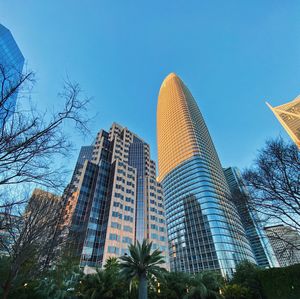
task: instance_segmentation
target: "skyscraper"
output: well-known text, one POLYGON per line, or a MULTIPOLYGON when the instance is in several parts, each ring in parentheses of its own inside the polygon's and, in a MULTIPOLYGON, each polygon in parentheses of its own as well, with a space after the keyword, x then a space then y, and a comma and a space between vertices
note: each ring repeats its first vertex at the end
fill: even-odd
POLYGON ((170 262, 171 270, 194 273, 207 269, 220 271, 224 276, 232 274, 237 263, 245 259, 255 263, 254 256, 235 206, 230 199, 231 194, 223 172, 222 167, 202 115, 191 93, 181 80, 176 74, 170 73, 163 82, 159 93, 157 111, 157 131, 159 180, 162 184, 164 193, 169 242, 170 262))
POLYGON ((237 167, 230 167, 223 170, 232 195, 232 200, 234 203, 240 216, 243 225, 245 229, 246 235, 248 239, 256 259, 258 265, 265 268, 274 267, 278 266, 277 260, 274 257, 274 253, 271 245, 265 233, 263 228, 259 222, 258 216, 255 212, 250 209, 249 204, 250 195, 247 189, 240 172, 237 167))
POLYGON ((86 147, 81 153, 70 185, 66 192, 67 196, 65 222, 68 227, 68 234, 73 243, 74 252, 80 259, 81 266, 100 267, 104 265, 107 258, 113 256, 117 257, 126 254, 128 250, 128 245, 133 243, 137 240, 141 241, 145 238, 153 242, 153 249, 161 249, 168 265, 166 222, 164 212, 164 201, 161 186, 156 180, 156 169, 155 162, 150 159, 150 149, 147 143, 126 128, 114 123, 108 132, 101 130, 98 134, 92 148, 92 153, 90 157, 90 148, 86 147), (85 151, 85 159, 82 158, 85 151))
POLYGON ((300 150, 300 96, 299 96, 292 101, 285 104, 279 106, 273 107, 268 103, 267 104, 277 118, 288 134, 300 150))
POLYGON ((20 78, 24 63, 24 58, 15 41, 11 33, 7 28, 0 24, 0 87, 0 92, 4 91, 3 92, 4 96, 0 98, 0 122, 2 123, 4 117, 11 115, 14 111, 16 103, 17 96, 17 92, 7 97, 8 91, 10 88, 10 86, 16 86, 16 82, 20 78), (4 75, 5 77, 5 83, 4 80, 4 75))

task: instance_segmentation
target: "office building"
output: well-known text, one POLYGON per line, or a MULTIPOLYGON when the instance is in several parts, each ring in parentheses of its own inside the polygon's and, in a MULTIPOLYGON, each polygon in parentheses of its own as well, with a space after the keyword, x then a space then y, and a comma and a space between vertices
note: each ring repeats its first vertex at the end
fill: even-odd
POLYGON ((300 96, 299 96, 292 101, 285 104, 274 107, 272 107, 268 102, 267 104, 279 121, 290 137, 294 142, 300 150, 300 96))
POLYGON ((68 228, 68 235, 72 243, 74 252, 80 259, 80 266, 102 267, 109 257, 117 257, 128 253, 128 245, 146 239, 153 242, 153 249, 160 249, 165 257, 166 261, 165 267, 168 268, 167 240, 166 222, 164 211, 164 201, 161 186, 156 180, 156 169, 155 162, 150 159, 150 146, 138 136, 126 128, 114 123, 108 131, 100 130, 92 147, 92 155, 89 156, 90 148, 86 148, 85 159, 78 159, 76 172, 65 194, 66 200, 66 208, 64 221, 68 228))
POLYGON ((247 189, 240 172, 237 167, 230 167, 223 170, 229 187, 232 195, 232 200, 234 203, 240 216, 243 225, 248 239, 252 249, 255 256, 256 261, 258 265, 265 268, 274 267, 278 266, 277 260, 274 257, 274 253, 271 245, 265 233, 263 228, 260 223, 257 213, 251 209, 249 203, 250 195, 247 189))
POLYGON ((61 224, 61 220, 63 216, 63 201, 61 197, 53 193, 37 188, 35 188, 26 207, 24 215, 23 214, 24 227, 27 231, 26 237, 21 236, 21 240, 25 243, 31 243, 39 248, 34 258, 44 267, 50 266, 51 262, 58 257, 62 246, 61 241, 62 237, 61 235, 62 229, 61 224))
POLYGON ((11 214, 11 213, 7 211, 8 212, 1 212, 0 215, 0 256, 9 256, 13 249, 12 247, 13 247, 15 241, 18 237, 20 233, 20 227, 22 224, 22 220, 20 216, 11 214))
POLYGON ((0 80, 1 84, 0 86, 0 90, 3 95, 0 99, 0 123, 3 123, 3 119, 9 117, 14 111, 16 103, 17 97, 17 91, 10 95, 11 86, 16 86, 16 85, 20 78, 24 63, 24 58, 10 31, 0 23, 0 80))
POLYGON ((294 229, 288 226, 282 225, 276 225, 270 226, 265 228, 266 235, 267 235, 271 244, 278 262, 280 267, 284 267, 300 263, 300 236, 298 232, 294 229))
POLYGON ((163 82, 159 93, 157 111, 157 132, 159 181, 162 183, 164 195, 169 241, 170 262, 171 270, 193 273, 205 270, 219 270, 223 276, 231 276, 239 262, 246 259, 254 263, 256 262, 250 245, 236 208, 231 199, 231 194, 216 151, 201 113, 191 93, 179 77, 172 72, 163 82))

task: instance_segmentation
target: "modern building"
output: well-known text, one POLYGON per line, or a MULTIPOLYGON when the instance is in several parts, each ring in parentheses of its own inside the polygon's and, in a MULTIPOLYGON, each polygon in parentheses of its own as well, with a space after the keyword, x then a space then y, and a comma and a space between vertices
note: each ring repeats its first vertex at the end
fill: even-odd
POLYGON ((10 116, 14 111, 16 103, 17 97, 17 91, 12 94, 8 91, 11 89, 11 86, 16 86, 16 83, 20 78, 24 63, 24 58, 10 31, 7 28, 0 24, 0 83, 1 81, 0 90, 2 95, 2 90, 4 95, 0 99, 0 122, 3 123, 3 119, 10 116), (4 83, 3 86, 4 92, 2 89, 2 83, 4 83))
POLYGON ((283 267, 291 265, 300 263, 300 236, 298 232, 294 229, 288 226, 282 225, 276 225, 270 226, 265 228, 266 235, 267 235, 273 248, 276 257, 278 261, 280 267, 283 267))
POLYGON ((80 266, 102 267, 109 257, 117 257, 128 253, 128 245, 146 239, 153 242, 153 249, 160 249, 165 257, 167 269, 168 267, 167 234, 164 207, 164 202, 161 185, 156 181, 156 169, 155 162, 150 159, 150 146, 138 136, 120 125, 113 123, 109 131, 100 130, 92 147, 92 156, 89 155, 90 149, 86 147, 85 159, 82 159, 82 148, 73 178, 65 195, 67 201, 64 221, 68 228, 68 235, 72 243, 74 252, 80 259, 80 266))
POLYGON ((74 182, 76 176, 78 176, 78 173, 82 168, 85 161, 86 160, 92 160, 93 154, 94 146, 90 145, 92 146, 82 146, 79 153, 76 164, 74 169, 73 174, 71 181, 72 182, 74 182))
POLYGON ((171 270, 195 273, 204 270, 218 270, 225 276, 231 276, 238 263, 246 259, 256 264, 253 252, 246 235, 235 205, 231 200, 231 194, 216 151, 203 118, 194 98, 180 78, 172 72, 163 82, 159 93, 157 111, 157 133, 159 180, 162 184, 164 193, 169 242, 170 262, 171 270))
POLYGON ((285 104, 274 107, 273 107, 268 103, 266 103, 275 115, 290 137, 294 142, 300 150, 300 96, 298 96, 292 101, 285 104))
POLYGON ((266 268, 275 267, 279 266, 276 258, 274 258, 274 253, 271 245, 259 220, 257 213, 252 209, 250 207, 249 203, 250 195, 244 182, 241 174, 238 168, 234 167, 229 167, 223 170, 229 187, 232 195, 232 200, 236 207, 239 214, 246 233, 248 239, 255 257, 257 264, 262 267, 266 268))

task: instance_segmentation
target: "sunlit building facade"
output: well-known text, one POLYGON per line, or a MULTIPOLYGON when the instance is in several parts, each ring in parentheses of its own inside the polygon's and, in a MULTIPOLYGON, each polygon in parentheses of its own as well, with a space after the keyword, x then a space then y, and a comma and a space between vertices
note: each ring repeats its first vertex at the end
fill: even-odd
POLYGON ((4 26, 0 23, 0 83, 0 91, 3 96, 0 100, 1 100, 0 114, 0 126, 3 121, 3 117, 9 117, 13 112, 15 108, 17 97, 17 93, 10 95, 9 91, 11 86, 15 86, 21 75, 24 63, 24 58, 10 31, 4 26), (3 80, 5 76, 5 83, 3 80))
POLYGON ((256 261, 259 266, 264 268, 277 267, 279 266, 274 254, 272 247, 259 220, 257 213, 251 209, 249 203, 250 195, 245 184, 241 174, 238 168, 234 167, 229 167, 223 170, 229 187, 232 195, 232 200, 236 207, 239 214, 246 233, 248 239, 254 254, 256 261))
POLYGON ((292 101, 285 104, 274 107, 272 107, 268 102, 267 104, 269 108, 270 108, 277 118, 288 134, 300 150, 300 96, 299 96, 292 101))
POLYGON ((191 93, 179 77, 172 72, 163 82, 159 93, 157 111, 157 132, 159 180, 162 184, 164 193, 169 242, 170 262, 171 270, 193 273, 205 270, 218 270, 225 276, 232 275, 238 262, 246 259, 256 264, 253 253, 234 203, 230 200, 231 194, 216 151, 201 113, 191 93))
POLYGON ((81 150, 70 185, 66 192, 67 196, 66 208, 64 221, 68 228, 69 239, 73 241, 73 246, 75 253, 80 259, 80 266, 102 267, 108 257, 118 257, 128 253, 128 245, 146 239, 153 242, 153 249, 161 249, 166 261, 165 267, 168 268, 168 252, 166 223, 164 209, 164 202, 161 185, 156 180, 156 169, 155 162, 150 159, 150 146, 138 136, 126 128, 114 123, 109 131, 101 130, 98 134, 92 147, 85 147, 81 150))

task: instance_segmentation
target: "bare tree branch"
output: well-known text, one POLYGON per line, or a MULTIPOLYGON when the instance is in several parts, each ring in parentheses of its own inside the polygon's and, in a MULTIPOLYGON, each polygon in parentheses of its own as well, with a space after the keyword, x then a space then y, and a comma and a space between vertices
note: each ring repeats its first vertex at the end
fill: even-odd
POLYGON ((60 157, 65 157, 69 155, 72 145, 63 129, 66 124, 72 125, 76 130, 83 134, 88 133, 88 120, 86 117, 86 109, 89 99, 85 98, 81 96, 82 92, 79 85, 70 81, 69 79, 64 82, 63 90, 59 95, 62 101, 62 107, 58 111, 51 114, 38 112, 30 103, 31 90, 35 82, 33 72, 27 72, 18 76, 12 76, 10 71, 0 65, 0 84, 1 88, 0 109, 0 120, 1 124, 0 133, 0 211, 13 204, 19 204, 24 201, 15 198, 11 199, 4 191, 7 186, 13 186, 17 187, 26 184, 37 184, 61 191, 64 188, 66 172, 65 167, 53 162, 60 157), (18 95, 18 100, 26 101, 27 109, 16 108, 9 103, 18 95))
MULTIPOLYGON (((249 207, 259 214, 262 225, 266 226, 275 225, 284 225, 291 228, 299 233, 300 231, 300 155, 298 149, 294 144, 287 143, 281 138, 277 138, 279 139, 267 141, 266 145, 260 152, 253 166, 245 171, 243 175, 246 183, 251 195, 249 202, 249 207)), ((285 242, 285 248, 282 252, 293 249, 300 250, 300 246, 299 242, 293 242, 284 235, 273 234, 272 238, 276 238, 280 241, 285 242)))

